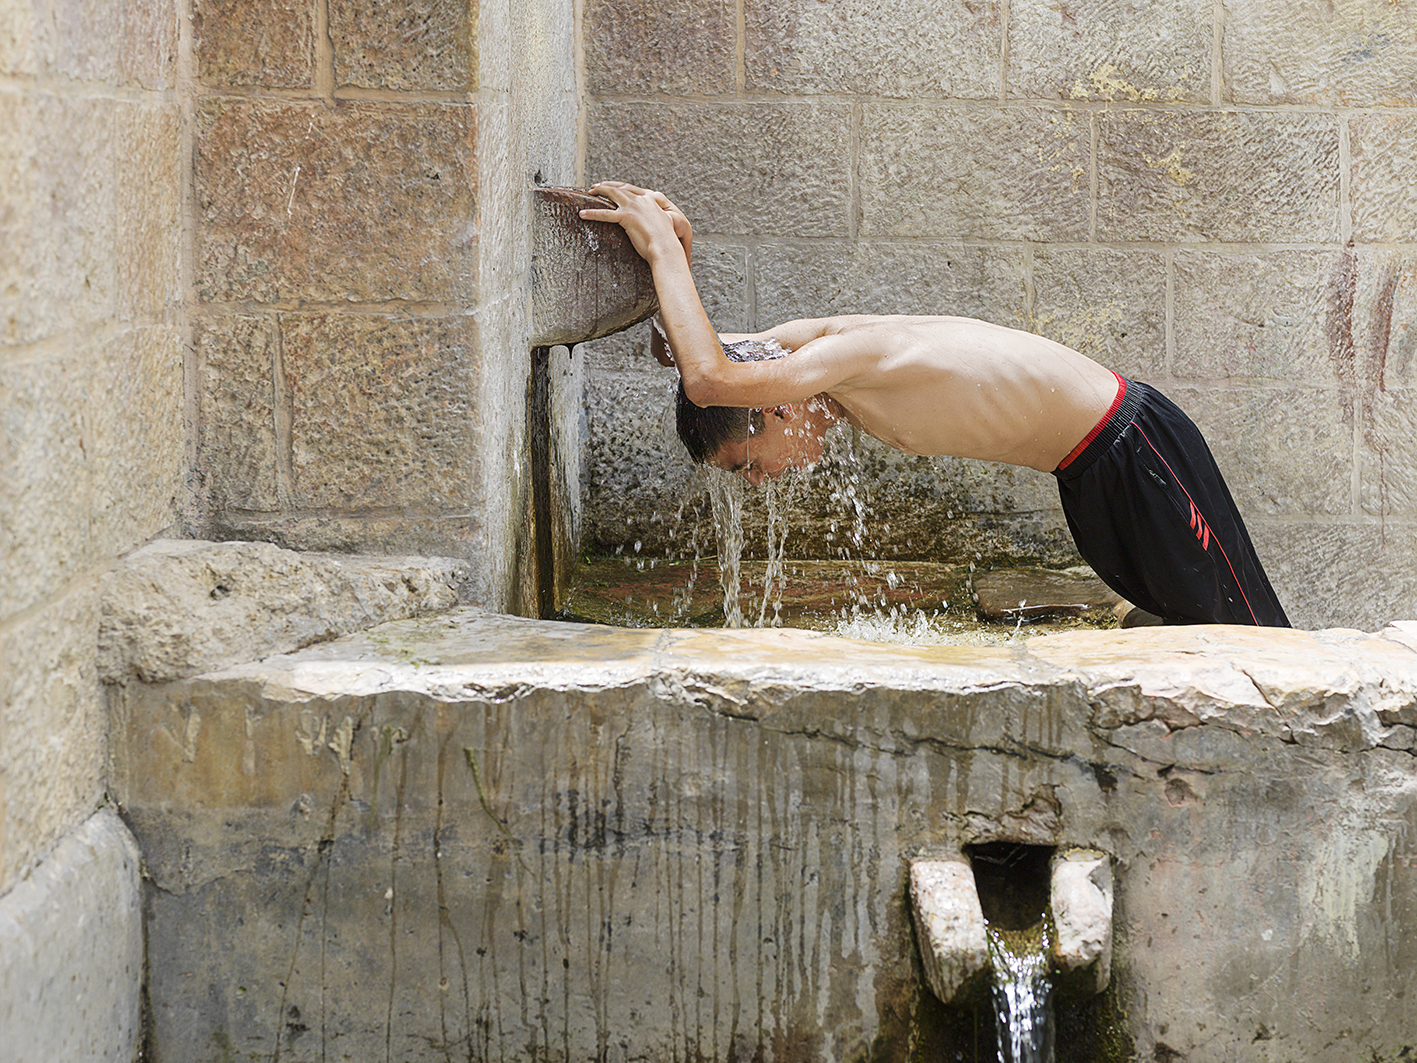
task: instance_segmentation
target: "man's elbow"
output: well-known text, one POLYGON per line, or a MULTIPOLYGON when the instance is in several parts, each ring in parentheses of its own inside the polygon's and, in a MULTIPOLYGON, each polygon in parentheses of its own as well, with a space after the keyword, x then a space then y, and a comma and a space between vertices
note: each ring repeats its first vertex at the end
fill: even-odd
POLYGON ((699 371, 682 372, 681 377, 685 395, 692 403, 701 408, 720 405, 721 388, 718 381, 710 374, 699 371))

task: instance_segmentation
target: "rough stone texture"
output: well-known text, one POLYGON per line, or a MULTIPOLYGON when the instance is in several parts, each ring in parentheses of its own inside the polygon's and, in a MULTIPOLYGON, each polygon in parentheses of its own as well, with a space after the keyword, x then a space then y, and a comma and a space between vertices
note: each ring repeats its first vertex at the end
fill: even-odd
MULTIPOLYGON (((1417 224, 1417 190, 1413 189, 1410 175, 1417 164, 1417 121, 1411 113, 1354 115, 1349 121, 1349 141, 1352 160, 1352 214, 1354 239, 1368 242, 1407 242, 1417 224)), ((1414 93, 1417 93, 1417 46, 1414 46, 1414 93)))
POLYGON ((1259 554, 1291 620, 1307 628, 1340 624, 1366 630, 1378 630, 1395 616, 1406 615, 1408 604, 1417 599, 1417 569, 1404 559, 1417 547, 1417 538, 1410 525, 1393 520, 1360 523, 1357 517, 1322 523, 1268 521, 1261 518, 1247 521, 1259 554))
POLYGON ((744 4, 746 91, 796 95, 849 94, 903 98, 995 98, 999 95, 1002 67, 1002 5, 992 0, 977 4, 966 0, 840 0, 834 3, 775 3, 770 0, 749 0, 744 4))
MULTIPOLYGON (((192 17, 198 77, 207 85, 217 87, 313 88, 315 76, 314 8, 304 0, 277 0, 258 5, 236 0, 195 0, 192 17)), ((346 5, 334 4, 335 11, 346 5)))
POLYGON ((1306 2, 1292 3, 1285 0, 1226 0, 1222 47, 1225 83, 1231 101, 1252 104, 1317 104, 1327 106, 1411 106, 1417 102, 1417 39, 1412 32, 1417 6, 1408 0, 1344 0, 1336 3, 1306 2))
POLYGON ((1339 159, 1337 121, 1333 116, 1283 113, 1122 110, 1098 114, 1098 234, 1109 240, 1337 241, 1338 231, 1339 159))
POLYGON ((1176 356, 1173 371, 1177 377, 1199 381, 1232 380, 1282 381, 1291 385, 1337 383, 1327 315, 1314 310, 1339 268, 1339 254, 1334 251, 1269 251, 1244 254, 1181 250, 1175 254, 1176 356))
POLYGON ((170 107, 155 105, 123 108, 122 150, 115 152, 118 188, 115 197, 118 301, 124 316, 161 313, 181 302, 180 261, 182 252, 181 199, 181 121, 170 107))
POLYGON ((375 301, 405 299, 463 304, 475 297, 476 113, 466 105, 339 102, 332 108, 305 102, 204 99, 196 119, 195 198, 199 221, 196 285, 202 302, 294 300, 375 301))
POLYGON ((434 319, 331 314, 316 316, 281 315, 283 380, 290 393, 292 500, 297 507, 413 507, 435 512, 467 508, 472 500, 469 467, 473 438, 468 426, 471 401, 466 384, 477 362, 478 332, 472 316, 434 319))
POLYGON ((839 103, 780 103, 670 105, 646 103, 594 104, 585 109, 588 141, 586 171, 589 182, 614 177, 666 191, 694 224, 710 232, 802 237, 846 236, 849 222, 851 169, 846 130, 851 109, 839 103), (751 153, 741 152, 741 145, 753 145, 751 153))
POLYGON ((1143 13, 1125 0, 1080 3, 1075 0, 1010 0, 1009 11, 1008 89, 1015 96, 1133 102, 1209 101, 1213 6, 1210 0, 1163 0, 1147 4, 1143 13))
POLYGON ((87 583, 78 590, 52 598, 31 609, 24 617, 0 628, 0 736, 4 736, 0 765, 0 882, 9 885, 47 849, 97 806, 104 791, 104 761, 108 722, 100 694, 94 658, 97 629, 97 593, 87 583))
POLYGON ((297 554, 259 541, 214 543, 190 540, 158 540, 135 552, 104 577, 98 639, 100 677, 107 683, 164 682, 284 652, 392 620, 438 612, 455 606, 468 573, 468 563, 448 558, 297 554))
POLYGON ((194 326, 194 344, 201 371, 197 449, 208 495, 215 509, 272 510, 281 503, 277 480, 277 434, 274 381, 277 327, 274 315, 259 316, 206 314, 194 326))
POLYGON ((909 888, 911 907, 925 980, 934 994, 944 1003, 955 1003, 975 990, 980 979, 989 970, 990 962, 985 920, 970 863, 963 859, 922 859, 911 860, 909 867, 909 888))
POLYGON ((1411 442, 1417 438, 1417 412, 1413 406, 1417 389, 1401 388, 1365 395, 1361 407, 1362 427, 1358 453, 1361 504, 1364 512, 1384 518, 1417 516, 1417 456, 1411 442))
POLYGON ((1167 374, 1166 308, 1167 278, 1163 257, 1153 251, 1131 251, 1040 249, 1034 253, 1032 274, 1034 295, 1030 317, 1024 322, 1004 322, 1042 334, 1078 350, 1111 369, 1131 378, 1150 381, 1167 374))
POLYGON ((1093 849, 1076 849, 1057 853, 1052 858, 1049 906, 1057 936, 1052 952, 1058 968, 1066 974, 1091 978, 1090 989, 1103 991, 1110 981, 1112 964, 1114 884, 1110 856, 1093 849))
POLYGON ((406 1060, 497 1050, 511 1059, 534 1058, 551 1039, 570 1059, 605 1054, 793 1059, 910 1058, 910 1046, 931 1041, 951 1058, 993 1059, 925 998, 907 908, 911 857, 995 840, 1099 848, 1115 864, 1115 975, 1103 1001, 1140 1058, 1245 1058, 1261 1028, 1273 1057, 1336 1062, 1395 1054, 1417 1037, 1407 999, 1417 986, 1417 893, 1412 846, 1417 810, 1412 754, 1383 745, 1417 723, 1417 652, 1394 637, 1200 627, 1057 635, 1001 648, 887 647, 792 632, 644 632, 460 614, 399 623, 254 665, 122 693, 114 785, 141 841, 151 877, 149 955, 154 1051, 193 1062, 219 1058, 223 1042, 296 1060, 392 1051, 406 1060))
POLYGON ((431 90, 476 92, 477 88, 477 4, 462 0, 400 0, 392 5, 381 0, 343 0, 330 6, 330 35, 334 50, 335 85, 404 91, 431 90))
POLYGON ((47 1059, 78 1063, 129 1063, 138 1053, 144 949, 141 915, 140 855, 131 835, 111 809, 95 813, 53 847, 27 876, 0 897, 0 992, 1 1062, 18 1063, 47 1059))
POLYGON ((667 93, 704 96, 725 94, 733 90, 735 73, 735 5, 727 0, 590 0, 585 9, 586 37, 596 45, 585 50, 586 87, 596 95, 667 93))
POLYGON ((649 265, 639 256, 624 229, 614 223, 582 221, 577 213, 580 209, 613 207, 610 201, 573 189, 535 189, 532 219, 532 344, 536 346, 573 345, 624 330, 649 316, 659 307, 649 265))
POLYGON ((862 121, 860 175, 862 236, 932 236, 1019 240, 1074 240, 1086 237, 1089 223, 1090 133, 1087 116, 1030 107, 982 110, 939 107, 864 105, 862 121))

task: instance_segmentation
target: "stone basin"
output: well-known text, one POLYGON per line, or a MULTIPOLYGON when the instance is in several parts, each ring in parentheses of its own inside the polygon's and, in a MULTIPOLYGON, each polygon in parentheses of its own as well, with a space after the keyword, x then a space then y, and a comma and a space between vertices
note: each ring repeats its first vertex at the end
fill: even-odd
POLYGON ((1060 1059, 1405 1059, 1417 1035, 1417 805, 1417 632, 1401 624, 1377 634, 1200 627, 1070 632, 999 647, 883 646, 795 630, 633 630, 517 619, 464 609, 388 623, 303 649, 164 683, 115 686, 113 752, 116 795, 145 855, 151 1051, 156 1059, 710 1059, 819 1060, 992 1059, 986 1018, 939 1003, 925 987, 906 898, 909 859, 994 841, 1095 848, 1111 856, 1115 877, 1115 952, 1108 990, 1061 1014, 1060 1059))

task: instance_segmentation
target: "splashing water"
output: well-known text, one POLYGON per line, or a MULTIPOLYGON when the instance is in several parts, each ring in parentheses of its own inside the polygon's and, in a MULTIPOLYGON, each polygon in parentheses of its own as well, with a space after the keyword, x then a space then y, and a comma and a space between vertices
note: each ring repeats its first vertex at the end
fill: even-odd
POLYGON ((993 995, 1000 1063, 1054 1063, 1054 1037, 1049 968, 1049 937, 1046 918, 1027 931, 1008 931, 990 925, 987 929, 994 978, 993 995))

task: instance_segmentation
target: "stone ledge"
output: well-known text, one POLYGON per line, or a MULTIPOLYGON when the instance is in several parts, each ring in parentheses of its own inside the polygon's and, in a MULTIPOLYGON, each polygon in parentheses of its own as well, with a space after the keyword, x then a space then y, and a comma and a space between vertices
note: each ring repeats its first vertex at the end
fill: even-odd
POLYGON ((458 604, 460 590, 471 574, 465 561, 447 558, 302 554, 259 542, 211 542, 191 540, 158 540, 134 552, 104 578, 99 635, 99 671, 105 683, 164 682, 298 648, 390 621, 447 610, 458 604))

